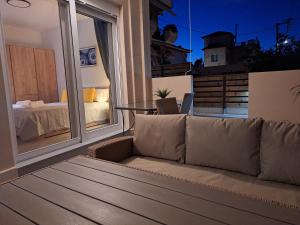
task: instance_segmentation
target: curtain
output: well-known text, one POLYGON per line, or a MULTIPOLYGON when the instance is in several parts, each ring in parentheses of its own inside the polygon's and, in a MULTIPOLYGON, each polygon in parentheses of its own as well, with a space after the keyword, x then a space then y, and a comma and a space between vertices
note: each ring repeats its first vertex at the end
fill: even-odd
POLYGON ((111 80, 110 63, 109 61, 110 57, 110 53, 109 55, 110 48, 108 38, 108 23, 104 21, 98 19, 94 19, 94 24, 97 42, 103 65, 105 72, 107 77, 110 82, 109 93, 109 108, 110 124, 113 124, 116 119, 115 117, 114 119, 113 106, 112 108, 113 103, 112 94, 112 88, 111 90, 112 84, 110 83, 114 80, 112 78, 111 80))
POLYGON ((109 52, 108 33, 108 23, 98 19, 94 19, 94 24, 97 41, 99 49, 103 64, 108 80, 111 80, 110 72, 109 59, 109 52))

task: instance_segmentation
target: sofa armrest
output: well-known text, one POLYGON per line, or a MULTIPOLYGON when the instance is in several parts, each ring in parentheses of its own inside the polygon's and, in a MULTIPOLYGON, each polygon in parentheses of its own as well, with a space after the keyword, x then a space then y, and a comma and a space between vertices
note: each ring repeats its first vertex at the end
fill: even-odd
POLYGON ((88 154, 90 157, 97 158, 114 162, 119 162, 131 156, 132 156, 133 152, 132 150, 133 144, 133 137, 127 137, 129 136, 125 137, 121 137, 110 139, 106 141, 99 143, 89 147, 88 150, 88 154))

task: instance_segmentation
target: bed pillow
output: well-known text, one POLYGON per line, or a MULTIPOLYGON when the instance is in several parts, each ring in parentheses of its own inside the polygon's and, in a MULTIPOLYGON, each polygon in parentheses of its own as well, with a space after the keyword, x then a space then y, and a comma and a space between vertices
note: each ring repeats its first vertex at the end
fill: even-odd
POLYGON ((95 88, 84 88, 83 90, 83 94, 84 102, 86 103, 90 103, 94 102, 94 101, 96 90, 95 88))
POLYGON ((269 180, 287 183, 300 185, 300 124, 294 124, 289 122, 285 122, 265 121, 263 127, 262 131, 261 148, 261 152, 260 156, 261 160, 261 173, 259 178, 265 180, 269 180))
POLYGON ((67 90, 65 89, 63 89, 61 96, 61 101, 62 103, 66 103, 68 101, 67 90))
POLYGON ((205 166, 240 172, 245 174, 257 176, 260 172, 259 165, 259 160, 260 142, 262 119, 221 119, 213 118, 193 117, 187 117, 186 140, 186 164, 205 166))
POLYGON ((109 98, 109 89, 96 89, 96 92, 94 101, 99 102, 108 102, 109 98))
POLYGON ((134 153, 137 155, 147 156, 164 159, 183 162, 184 161, 185 139, 185 115, 147 115, 137 114, 135 120, 134 145, 134 153))

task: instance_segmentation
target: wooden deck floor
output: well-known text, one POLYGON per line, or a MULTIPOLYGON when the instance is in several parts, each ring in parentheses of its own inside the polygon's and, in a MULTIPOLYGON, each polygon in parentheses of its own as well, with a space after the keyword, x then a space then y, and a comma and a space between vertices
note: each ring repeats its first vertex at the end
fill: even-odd
POLYGON ((299 211, 266 204, 266 203, 232 194, 214 190, 206 187, 155 174, 137 170, 120 165, 79 156, 22 177, 0 187, 0 225, 30 225, 34 224, 57 225, 81 225, 98 224, 125 225, 164 224, 181 225, 185 224, 218 225, 224 224, 243 225, 269 225, 300 224, 300 216, 299 211))

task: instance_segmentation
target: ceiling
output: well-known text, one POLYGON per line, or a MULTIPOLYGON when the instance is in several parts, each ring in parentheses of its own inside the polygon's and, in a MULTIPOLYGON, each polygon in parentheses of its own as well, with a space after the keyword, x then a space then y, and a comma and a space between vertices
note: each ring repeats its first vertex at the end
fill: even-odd
POLYGON ((0 5, 1 13, 5 24, 19 27, 28 28, 36 30, 41 31, 47 30, 59 26, 59 16, 58 5, 57 0, 29 0, 32 5, 28 8, 17 8, 7 4, 5 0, 1 0, 0 5))

